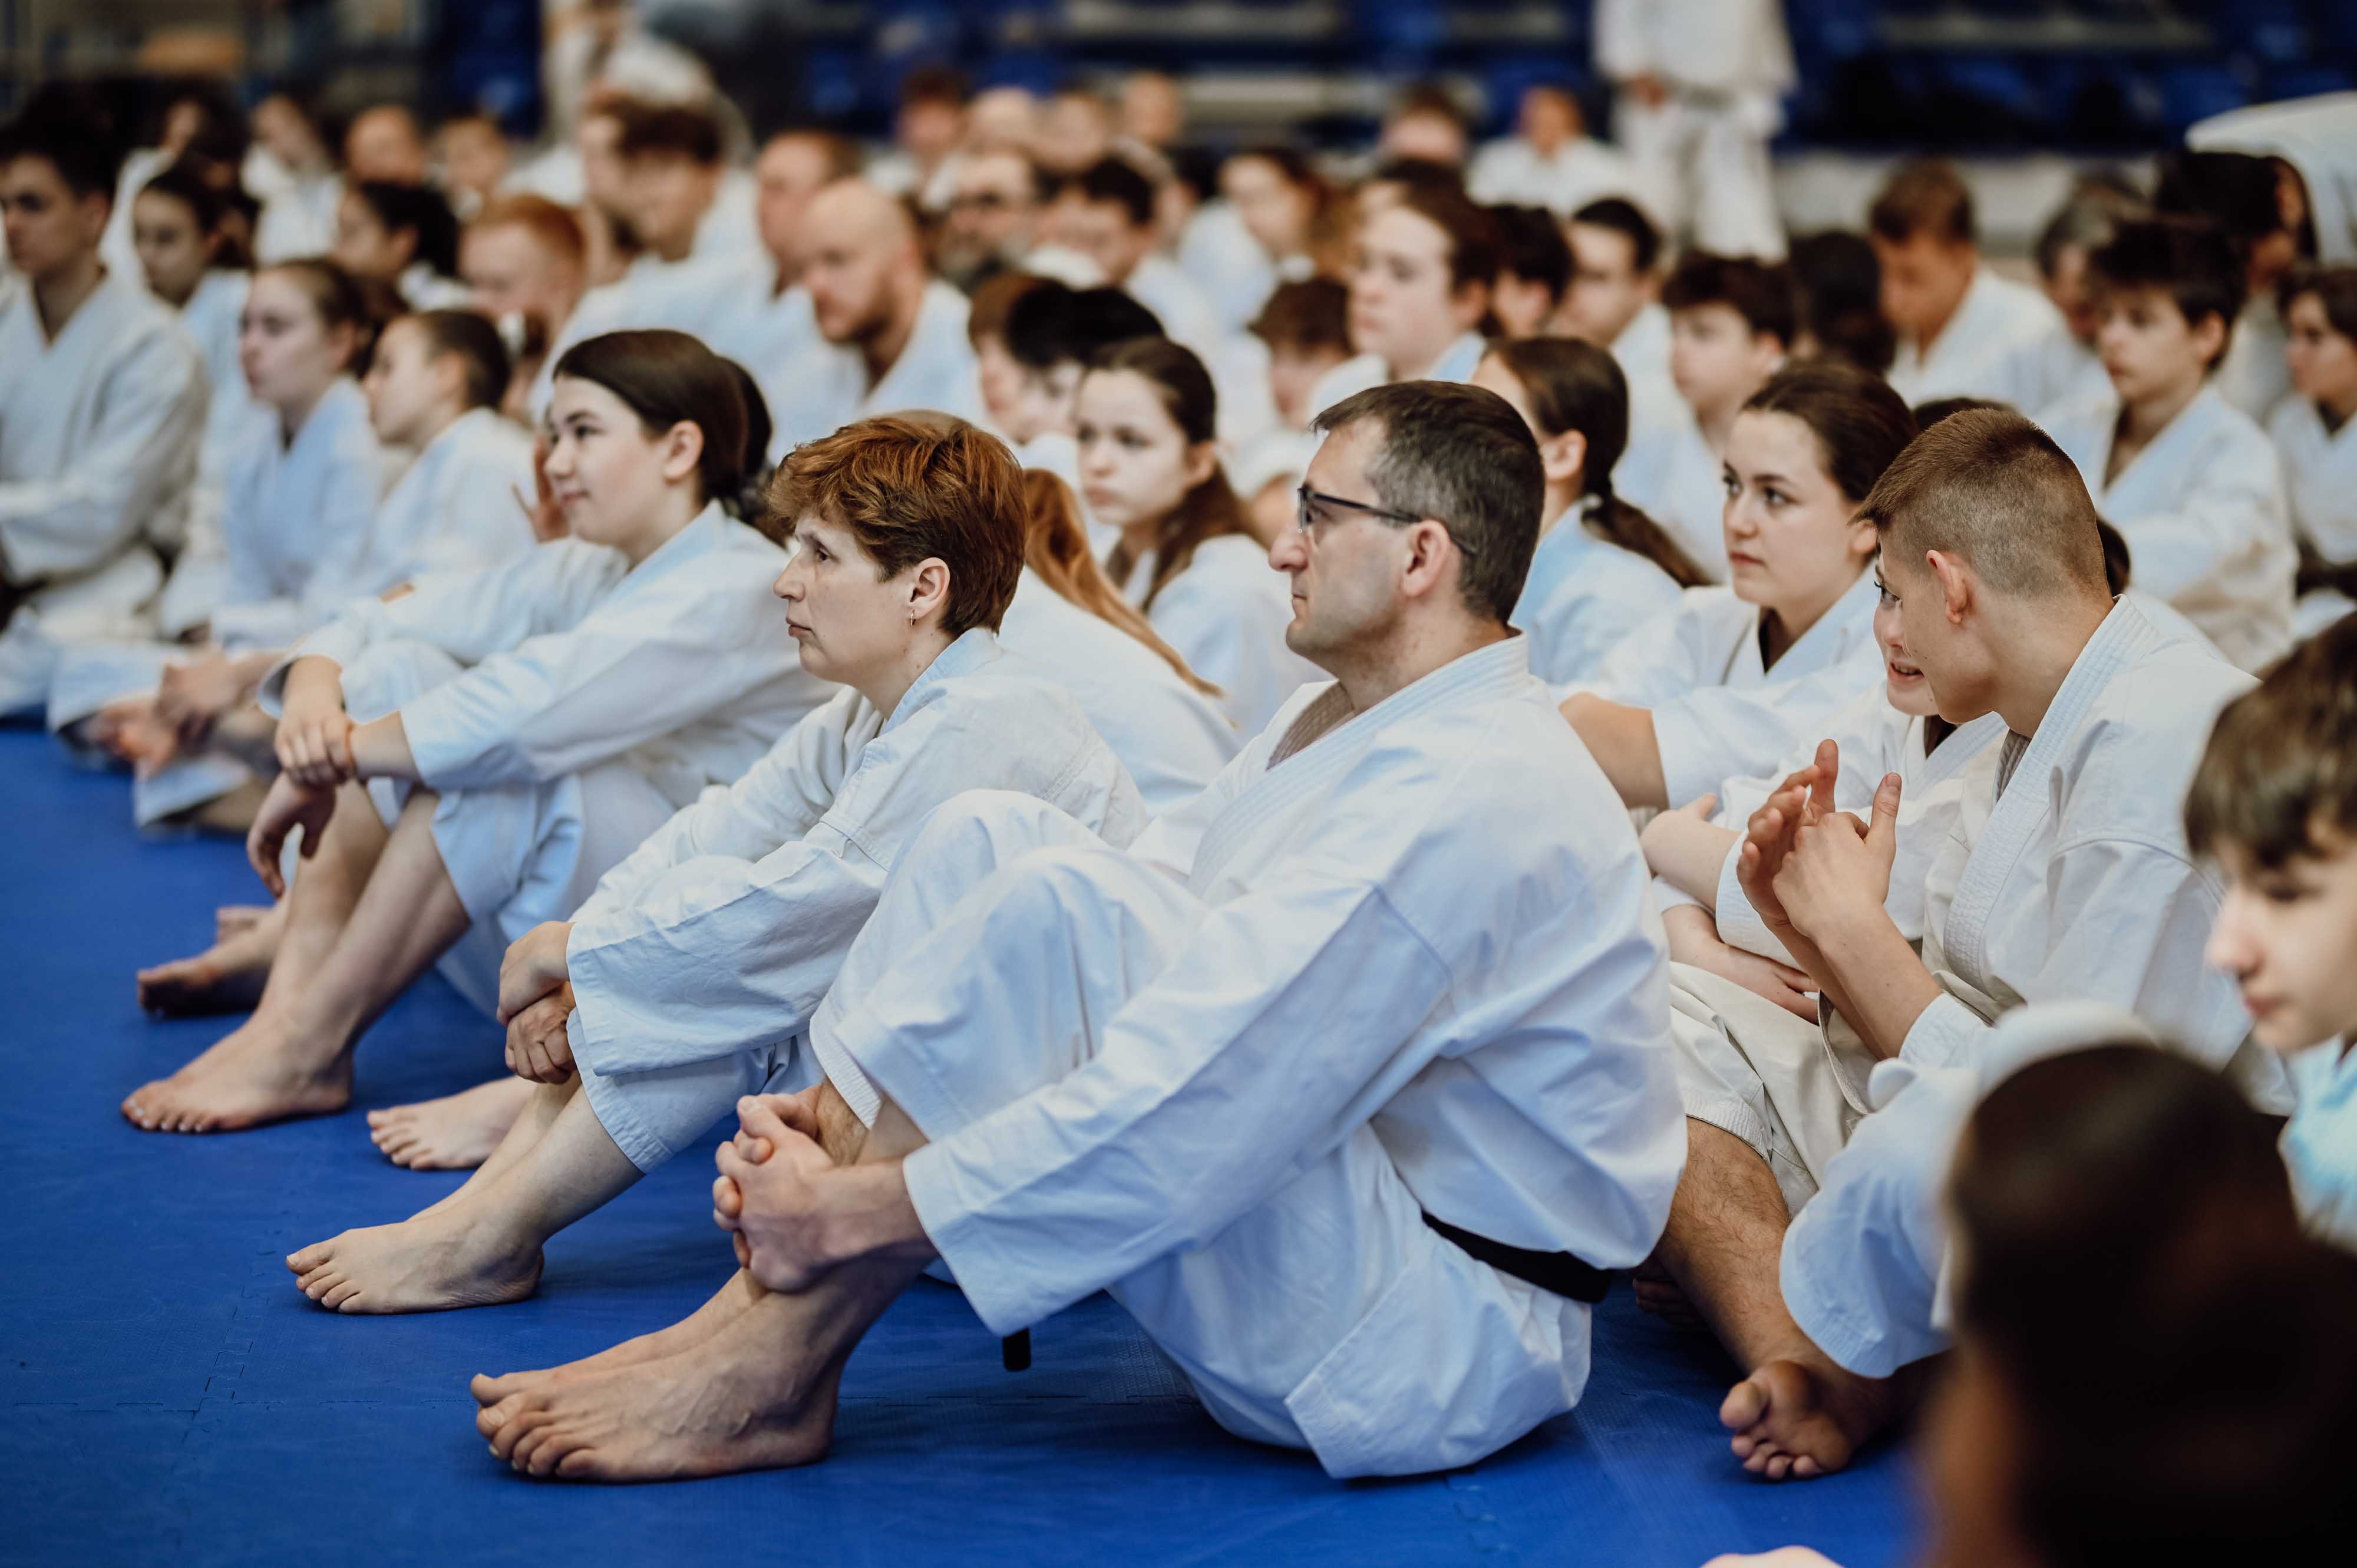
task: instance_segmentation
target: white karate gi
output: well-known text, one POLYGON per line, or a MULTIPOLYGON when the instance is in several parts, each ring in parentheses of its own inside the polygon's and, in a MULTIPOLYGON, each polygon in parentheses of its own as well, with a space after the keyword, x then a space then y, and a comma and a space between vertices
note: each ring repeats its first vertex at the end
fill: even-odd
MULTIPOLYGON (((2346 423, 2337 431, 2328 431, 2317 404, 2302 396, 2284 398, 2273 413, 2266 428, 2280 460, 2294 528, 2299 539, 2327 564, 2341 566, 2357 565, 2357 419, 2346 423)), ((2301 596, 2295 608, 2294 637, 2308 637, 2356 607, 2346 596, 2329 587, 2318 587, 2301 596)))
POLYGON ((136 284, 110 274, 102 278, 51 342, 42 328, 34 289, 27 284, 0 302, 0 568, 11 583, 34 591, 0 636, 0 713, 45 703, 59 649, 70 642, 144 635, 149 628, 144 611, 164 579, 150 541, 176 542, 181 533, 207 416, 208 394, 200 356, 177 315, 136 284))
POLYGON ((1878 1064, 1868 1083, 1869 1113, 1825 1169, 1824 1188, 1795 1215, 1782 1246, 1779 1280, 1788 1310, 1814 1344, 1845 1369, 1864 1377, 1884 1378, 1949 1346, 1951 1258, 1944 1192, 1957 1143, 1974 1111, 1993 1089, 2029 1063, 2096 1045, 2126 1041, 2159 1045, 2149 1027, 2133 1015, 2108 1004, 2066 1001, 2025 1004, 2002 1017, 1974 1060, 1951 1067, 1929 1067, 1901 1058, 1878 1064))
MULTIPOLYGON (((1541 207, 1565 219, 1590 202, 1608 197, 1623 197, 1645 206, 1650 203, 1633 164, 1621 152, 1593 137, 1578 136, 1544 156, 1520 134, 1488 143, 1474 156, 1466 177, 1469 194, 1482 205, 1512 204, 1541 207)), ((1657 224, 1668 220, 1674 214, 1651 212, 1657 224)))
POLYGON ((250 428, 271 417, 264 406, 254 400, 243 372, 240 353, 242 317, 251 283, 250 273, 216 268, 206 273, 181 310, 181 319, 199 350, 210 387, 209 411, 199 458, 199 483, 217 490, 225 481, 227 461, 250 428))
MULTIPOLYGON (((1629 432, 1632 441, 1639 434, 1693 421, 1688 408, 1677 392, 1668 366, 1673 334, 1669 312, 1656 302, 1642 306, 1611 344, 1610 351, 1623 372, 1629 397, 1629 432)), ((1628 461, 1625 446, 1621 464, 1628 461)), ((1616 484, 1621 470, 1616 466, 1616 484)))
POLYGON ((1554 686, 1592 678, 1608 652, 1641 626, 1676 608, 1682 593, 1676 583, 1649 559, 1591 533, 1585 522, 1593 498, 1583 498, 1545 531, 1537 543, 1512 621, 1527 637, 1531 672, 1554 686))
POLYGON ((1998 401, 2028 414, 2048 408, 2072 393, 2076 361, 2064 347, 2076 347, 2060 313, 2039 288, 2003 277, 1985 263, 1978 263, 1962 301, 1927 353, 1913 338, 1901 338, 1888 376, 1890 386, 1910 405, 1936 399, 1969 397, 1998 401))
POLYGON ((1727 495, 1723 457, 1710 448, 1687 406, 1681 400, 1663 420, 1641 430, 1632 425, 1631 443, 1613 472, 1616 493, 1658 522, 1700 568, 1716 581, 1724 581, 1730 572, 1724 531, 1724 514, 1727 495))
POLYGON ((471 306, 472 293, 462 281, 437 274, 427 263, 416 262, 405 268, 396 281, 397 292, 411 312, 423 312, 440 309, 467 309, 471 306))
POLYGON ((1871 573, 1864 573, 1770 668, 1762 666, 1759 609, 1720 586, 1686 589, 1675 606, 1631 633, 1608 652, 1593 677, 1570 688, 1651 711, 1669 800, 1674 807, 1716 790, 1727 779, 1763 773, 1806 740, 1813 744, 1823 723, 1859 693, 1882 682, 1882 661, 1871 628, 1878 593, 1871 573))
POLYGON ((1784 236, 1771 180, 1767 142, 1782 124, 1781 100, 1798 82, 1780 0, 1598 0, 1594 16, 1595 61, 1599 75, 1616 83, 1648 75, 1658 80, 1670 95, 1659 107, 1647 108, 1627 93, 1620 93, 1613 120, 1616 139, 1636 166, 1641 187, 1664 213, 1673 231, 1690 220, 1697 248, 1721 253, 1779 259, 1784 254, 1784 236))
POLYGON ((1248 442, 1275 422, 1275 404, 1267 385, 1268 350, 1258 338, 1232 329, 1221 308, 1174 259, 1155 252, 1141 260, 1121 288, 1155 315, 1167 337, 1195 353, 1215 382, 1218 435, 1231 449, 1248 442))
POLYGON ((2047 413, 2040 421, 2079 468, 2100 515, 2121 532, 2130 549, 2135 584, 2182 611, 2234 664, 2256 671, 2289 649, 2297 560, 2277 456, 2262 431, 2207 386, 2112 482, 2105 479, 2121 406, 2113 392, 2047 413))
POLYGON ((333 247, 346 183, 341 175, 330 172, 306 177, 285 174, 283 185, 262 196, 262 209, 255 227, 254 253, 258 263, 265 266, 283 261, 327 254, 333 247))
MULTIPOLYGON (((1926 721, 1891 707, 1886 689, 1876 686, 1828 717, 1814 735, 1803 735, 1778 766, 1760 775, 1727 780, 1719 789, 1716 823, 1740 831, 1786 777, 1813 761, 1819 742, 1835 739, 1840 758, 1835 806, 1866 820, 1882 778, 1895 771, 1903 779, 1896 852, 1885 908, 1910 942, 1920 942, 1924 929, 1924 887, 1932 862, 1956 826, 1972 766, 2006 731, 2001 718, 1990 713, 1952 730, 1937 748, 1926 752, 1926 721)), ((1738 880, 1739 843, 1723 859, 1712 913, 1722 942, 1790 965, 1794 961, 1779 938, 1763 923, 1738 880)), ((1693 901, 1663 886, 1664 901, 1693 901)))
POLYGON ((130 280, 143 276, 135 242, 134 208, 135 200, 149 181, 174 161, 173 155, 159 147, 144 147, 131 150, 124 159, 106 228, 101 242, 100 257, 110 272, 130 280))
POLYGON ((1191 800, 1211 782, 1238 749, 1243 737, 1214 701, 1184 683, 1162 657, 1125 632, 1066 599, 1026 568, 997 630, 1002 646, 1049 677, 1078 703, 1086 718, 1129 773, 1150 816, 1191 800))
POLYGON ((1214 310, 1222 332, 1231 337, 1244 332, 1285 274, 1247 230, 1232 204, 1221 197, 1202 203, 1189 218, 1177 245, 1176 263, 1214 310))
POLYGON ((819 339, 806 293, 798 287, 777 294, 775 263, 763 252, 693 257, 674 263, 642 255, 616 281, 591 290, 582 297, 544 360, 532 396, 533 410, 544 413, 552 392, 554 367, 567 350, 587 338, 621 330, 673 329, 697 337, 716 352, 736 360, 753 374, 774 414, 780 387, 791 379, 796 367, 789 361, 819 339))
MULTIPOLYGON (((2219 707, 2253 685, 2196 635, 2147 615, 2132 597, 2121 599, 2081 653, 2031 738, 2008 735, 1972 757, 1954 819, 1924 875, 1922 961, 1945 991, 1921 1014, 1900 1048, 1904 1059, 1924 1067, 1968 1067, 1981 1058, 1995 1019, 2024 1003, 2077 999, 2113 1003, 2146 1018, 2198 1060, 2229 1069, 2261 1103, 2288 1104, 2278 1065, 2245 1042, 2248 1022, 2233 983, 2201 961, 2221 898, 2213 878, 2194 863, 2182 837, 2181 800, 2219 707)), ((1867 1082, 1875 1060, 1836 1012, 1816 1028, 1717 977, 1678 966, 1674 999, 1687 1114, 1745 1140, 1768 1161, 1794 1212, 1818 1190, 1827 1165, 1870 1106, 1867 1082)))
POLYGON ((1165 584, 1149 608, 1144 603, 1157 559, 1150 552, 1139 559, 1124 588, 1132 602, 1145 608, 1150 624, 1200 678, 1222 689, 1222 706, 1242 734, 1256 734, 1301 684, 1321 678, 1318 668, 1289 650, 1284 638, 1292 618, 1290 578, 1269 564, 1266 550, 1250 536, 1236 534, 1211 539, 1198 546, 1186 567, 1165 584))
POLYGON ((2302 1216, 2311 1230, 2343 1249, 2357 1250, 2357 1053, 2349 1052, 2346 1042, 2334 1039, 2298 1054, 2289 1064, 2297 1102, 2281 1138, 2281 1147, 2302 1216))
MULTIPOLYGON (((363 720, 398 710, 424 787, 439 791, 433 834, 472 928, 438 966, 462 993, 488 1013, 496 1006, 498 966, 507 946, 541 921, 569 917, 603 873, 705 788, 737 777, 834 689, 803 672, 771 589, 786 561, 783 551, 713 505, 633 570, 618 552, 570 539, 549 542, 500 569, 430 579, 395 602, 361 599, 290 653, 264 682, 264 704, 276 708, 292 661, 318 654, 342 666, 347 711, 363 720)), ((369 789, 389 823, 407 799, 407 787, 380 779, 369 789)))
POLYGON ((819 341, 802 349, 798 363, 777 383, 779 402, 770 408, 775 430, 770 456, 778 458, 802 442, 821 438, 856 420, 884 413, 931 410, 974 421, 982 417, 975 363, 966 331, 968 301, 952 286, 937 280, 928 284, 910 337, 898 359, 871 388, 865 360, 858 348, 819 341))
POLYGON ((972 628, 941 654, 887 715, 848 689, 806 717, 731 787, 709 789, 613 869, 574 918, 567 958, 576 1006, 566 1028, 585 1090, 604 1128, 640 1170, 651 1170, 698 1138, 746 1092, 796 1090, 818 1080, 798 1041, 899 860, 938 806, 968 789, 1009 789, 1039 800, 1124 845, 1146 825, 1145 807, 1122 766, 1072 700, 1043 668, 1005 653, 987 629, 972 628))
POLYGON ((2317 260, 2327 266, 2357 263, 2357 91, 2344 91, 2234 110, 2195 124, 2186 134, 2187 147, 2201 151, 2230 151, 2284 159, 2298 172, 2305 186, 2317 241, 2317 260))
MULTIPOLYGON (((1394 380, 1380 355, 1370 352, 1354 356, 1326 371, 1313 386, 1307 405, 1312 416, 1358 392, 1388 383, 1394 380)), ((1487 348, 1487 341, 1478 333, 1468 332, 1456 338, 1421 376, 1398 379, 1463 382, 1474 373, 1487 348)))
POLYGON ((2292 390, 2286 353, 2288 341, 2287 328, 2272 297, 2263 295, 2249 299, 2235 317, 2228 347, 2211 377, 2212 384, 2230 405, 2255 422, 2262 422, 2292 390))
POLYGON ((1179 1368, 1222 1426, 1254 1440, 1310 1449, 1333 1477, 1418 1472, 1473 1463, 1577 1402, 1588 1371, 1589 1308, 1483 1265, 1426 1227, 1426 1213, 1487 1239, 1617 1270, 1652 1251, 1683 1165, 1684 1136, 1666 1068, 1659 926, 1646 905, 1644 865, 1609 783, 1559 719, 1513 639, 1458 659, 1354 718, 1334 686, 1303 692, 1197 801, 1160 820, 1124 855, 1033 801, 972 795, 940 811, 899 867, 811 1029, 813 1051, 855 1109, 888 1094, 931 1140, 903 1165, 925 1231, 993 1332, 1018 1330, 1099 1288, 1109 1289, 1179 1368))

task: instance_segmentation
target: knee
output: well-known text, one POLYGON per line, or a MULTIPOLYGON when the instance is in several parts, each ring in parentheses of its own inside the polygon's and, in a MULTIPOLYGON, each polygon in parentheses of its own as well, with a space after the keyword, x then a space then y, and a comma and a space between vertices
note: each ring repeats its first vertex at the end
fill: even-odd
POLYGON ((952 797, 931 814, 909 852, 909 859, 932 868, 954 871, 961 885, 970 886, 1035 850, 1066 840, 1069 831, 1086 832, 1063 812, 1035 797, 1009 790, 969 790, 952 797))

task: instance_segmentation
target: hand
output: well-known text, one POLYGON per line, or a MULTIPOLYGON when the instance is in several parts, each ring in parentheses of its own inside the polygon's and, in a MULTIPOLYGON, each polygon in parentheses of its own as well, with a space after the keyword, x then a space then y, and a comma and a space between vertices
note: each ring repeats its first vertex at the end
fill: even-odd
POLYGON ((553 1084, 567 1081, 576 1072, 566 1025, 576 1004, 570 985, 565 985, 523 1008, 508 1025, 506 1063, 511 1072, 531 1081, 553 1084))
POLYGON ((159 684, 156 703, 160 718, 173 727, 183 748, 192 748, 201 744, 216 722, 248 698, 250 688, 235 660, 215 649, 201 653, 189 662, 167 665, 159 684))
POLYGON ((501 963, 498 1017, 501 1023, 511 1023, 528 1007, 563 988, 569 991, 569 964, 566 954, 571 927, 569 922, 547 921, 534 928, 508 949, 501 963))
POLYGON ((297 698, 291 693, 277 729, 274 749, 285 776, 291 776, 304 784, 326 787, 351 780, 357 777, 350 741, 355 725, 342 706, 339 682, 332 703, 323 698, 297 698))
POLYGON ((1886 904, 1896 848, 1896 825, 1902 788, 1900 775, 1890 773, 1879 783, 1872 806, 1870 822, 1863 824, 1850 812, 1827 812, 1799 828, 1792 836, 1792 846, 1773 876, 1775 893, 1796 928, 1816 940, 1843 921, 1870 911, 1880 915, 1886 904))
POLYGON ((735 1139, 719 1146, 715 1159, 719 1172, 714 1185, 715 1222, 735 1234, 739 1261, 761 1285, 779 1292, 805 1289, 833 1269, 837 1261, 823 1250, 820 1234, 826 1204, 820 1182, 838 1168, 819 1143, 814 1090, 795 1096, 748 1096, 739 1101, 740 1131, 735 1139))
POLYGON ((1728 945, 1718 937, 1711 916, 1698 907, 1681 905, 1663 912, 1671 959, 1727 979, 1814 1025, 1819 1015, 1816 982, 1803 971, 1728 945))
POLYGON ((314 856, 336 807, 336 786, 311 786, 284 773, 273 784, 257 813, 247 844, 250 862, 274 897, 285 896, 286 886, 279 867, 285 843, 290 832, 298 827, 303 831, 299 853, 304 859, 314 856))
POLYGON ((511 487, 511 491, 533 530, 536 542, 544 542, 569 536, 569 526, 561 507, 555 499, 546 471, 546 463, 552 448, 545 434, 536 435, 533 459, 535 494, 531 499, 511 487))
POLYGON ((1813 762, 1790 775, 1751 815, 1738 855, 1738 880, 1765 925, 1791 946, 1790 934, 1795 929, 1774 886, 1776 875, 1792 848, 1799 829, 1832 811, 1838 777, 1838 747, 1830 738, 1821 742, 1813 762))
POLYGON ((178 757, 180 747, 178 734, 160 718, 154 696, 140 696, 121 700, 102 709, 83 728, 89 742, 132 764, 138 777, 151 777, 178 757))
POLYGON ((1640 104, 1648 109, 1657 109, 1666 102, 1669 95, 1666 86, 1657 76, 1648 73, 1627 80, 1622 85, 1624 90, 1636 99, 1640 104))

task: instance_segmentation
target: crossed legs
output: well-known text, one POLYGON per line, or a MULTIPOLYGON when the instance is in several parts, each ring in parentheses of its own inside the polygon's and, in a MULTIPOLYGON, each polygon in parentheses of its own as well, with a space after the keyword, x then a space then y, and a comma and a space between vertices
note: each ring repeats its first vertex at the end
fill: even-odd
POLYGON ((124 1117, 146 1131, 230 1132, 294 1116, 334 1112, 350 1102, 353 1046, 371 1022, 468 929, 468 920, 432 836, 436 794, 415 789, 389 833, 361 788, 346 785, 316 854, 303 864, 285 901, 284 929, 255 1011, 245 1024, 170 1077, 139 1088, 122 1103, 124 1117))

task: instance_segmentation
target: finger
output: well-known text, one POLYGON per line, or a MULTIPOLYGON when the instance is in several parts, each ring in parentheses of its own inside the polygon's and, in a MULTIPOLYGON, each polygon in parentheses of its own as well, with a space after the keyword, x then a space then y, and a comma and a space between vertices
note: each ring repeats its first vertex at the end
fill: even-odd
POLYGON ((1689 809, 1698 816, 1706 818, 1714 814, 1717 810, 1718 798, 1715 793, 1708 793, 1699 798, 1692 803, 1689 809))
POLYGON ((737 1151, 749 1162, 757 1165, 767 1161, 774 1150, 769 1140, 740 1132, 733 1141, 737 1151))
POLYGON ((752 1253, 749 1242, 742 1231, 732 1233, 733 1250, 740 1269, 749 1270, 752 1265, 752 1253))
MULTIPOLYGON (((743 1208, 743 1196, 741 1184, 733 1176, 723 1175, 716 1177, 713 1191, 714 1208, 732 1221, 740 1216, 743 1208)), ((728 1145, 722 1145, 725 1152, 728 1145)))
POLYGON ((327 740, 328 760, 337 772, 339 781, 354 774, 355 767, 351 747, 351 729, 347 726, 329 734, 327 740))
POLYGON ((775 1145, 784 1141, 789 1130, 774 1107, 758 1096, 745 1096, 737 1104, 742 1131, 746 1133, 775 1145))
POLYGON ((1815 754, 1815 778, 1812 787, 1812 803, 1820 811, 1832 811, 1838 780, 1839 757, 1837 743, 1830 736, 1820 742, 1815 754))
POLYGON ((265 886, 274 897, 283 896, 285 890, 278 865, 280 841, 271 834, 265 822, 258 822, 249 836, 247 846, 250 863, 265 886))
POLYGON ((716 1164, 722 1176, 740 1185, 753 1175, 758 1167, 738 1152, 734 1142, 721 1144, 716 1154, 716 1164))
POLYGON ((1886 775, 1877 790, 1871 809, 1871 821, 1867 829, 1867 837, 1878 843, 1894 840, 1903 789, 1901 775, 1891 773, 1886 775))

